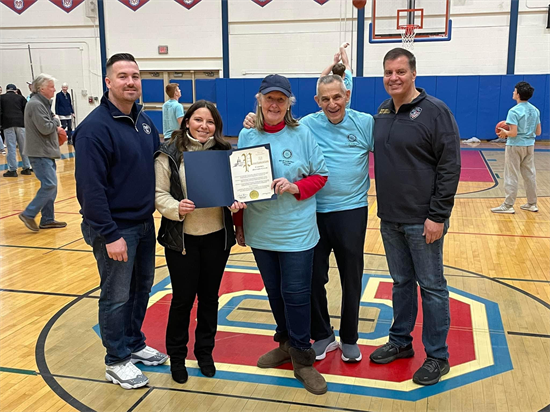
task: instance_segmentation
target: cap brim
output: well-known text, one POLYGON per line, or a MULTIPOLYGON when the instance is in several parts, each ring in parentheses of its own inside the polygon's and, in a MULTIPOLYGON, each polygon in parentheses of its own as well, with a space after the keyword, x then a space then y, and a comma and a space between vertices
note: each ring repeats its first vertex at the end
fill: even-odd
POLYGON ((288 97, 292 96, 290 95, 292 94, 288 91, 282 88, 278 87, 269 87, 265 89, 260 92, 264 95, 271 92, 276 91, 282 92, 284 94, 288 97))

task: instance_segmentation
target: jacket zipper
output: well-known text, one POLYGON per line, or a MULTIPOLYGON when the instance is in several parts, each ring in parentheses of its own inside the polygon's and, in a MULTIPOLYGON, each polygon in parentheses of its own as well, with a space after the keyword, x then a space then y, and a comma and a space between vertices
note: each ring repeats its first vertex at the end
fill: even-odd
MULTIPOLYGON (((137 128, 136 122, 130 117, 132 116, 124 115, 122 116, 113 116, 113 118, 129 118, 133 124, 136 131, 137 132, 139 133, 139 131, 137 128)), ((136 118, 136 120, 140 118, 139 117, 144 109, 143 107, 142 107, 136 118)))

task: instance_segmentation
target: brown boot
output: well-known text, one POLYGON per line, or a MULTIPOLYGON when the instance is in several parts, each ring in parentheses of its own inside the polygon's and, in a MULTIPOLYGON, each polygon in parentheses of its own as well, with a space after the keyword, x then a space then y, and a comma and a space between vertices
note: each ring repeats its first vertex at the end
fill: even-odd
POLYGON ((268 352, 260 357, 257 362, 257 366, 260 368, 274 368, 283 364, 290 362, 291 358, 289 352, 289 340, 285 340, 284 342, 279 342, 279 347, 268 352))
POLYGON ((325 379, 313 366, 316 357, 315 352, 312 348, 304 351, 291 347, 289 350, 293 365, 295 377, 301 382, 302 382, 306 390, 314 394, 319 395, 323 394, 327 392, 327 385, 325 379))

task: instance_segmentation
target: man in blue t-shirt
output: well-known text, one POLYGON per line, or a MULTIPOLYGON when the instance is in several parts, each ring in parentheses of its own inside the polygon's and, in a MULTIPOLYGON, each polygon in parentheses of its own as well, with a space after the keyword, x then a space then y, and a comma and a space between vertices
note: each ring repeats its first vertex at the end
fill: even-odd
POLYGON ((346 104, 346 108, 350 108, 351 97, 351 93, 353 88, 353 77, 349 60, 347 53, 345 49, 350 45, 348 42, 344 42, 339 48, 339 52, 334 55, 334 60, 332 64, 323 70, 321 77, 328 75, 332 70, 332 73, 339 76, 343 79, 346 89, 350 91, 350 97, 346 104), (340 64, 340 60, 342 61, 340 64))
POLYGON ((528 83, 523 81, 516 84, 513 94, 513 98, 518 104, 509 110, 506 121, 511 130, 500 129, 498 137, 507 139, 505 153, 505 200, 500 206, 490 209, 494 213, 504 213, 511 214, 515 213, 513 206, 517 197, 519 173, 523 178, 528 203, 520 206, 521 209, 537 213, 536 176, 534 152, 535 137, 541 134, 540 111, 528 101, 534 93, 534 88, 528 83))
POLYGON ((163 129, 164 141, 168 141, 171 137, 172 133, 180 128, 184 115, 184 110, 182 105, 178 101, 181 96, 181 92, 178 84, 174 83, 171 83, 166 86, 166 93, 170 99, 162 106, 163 124, 163 129))

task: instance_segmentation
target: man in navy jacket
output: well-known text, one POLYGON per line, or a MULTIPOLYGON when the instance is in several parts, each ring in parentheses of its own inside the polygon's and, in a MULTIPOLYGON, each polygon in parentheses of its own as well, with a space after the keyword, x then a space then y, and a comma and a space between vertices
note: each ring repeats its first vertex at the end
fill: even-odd
POLYGON ((147 365, 158 365, 165 362, 168 356, 146 345, 141 328, 145 315, 154 275, 156 241, 153 221, 155 185, 155 179, 153 155, 160 143, 159 133, 151 120, 135 102, 141 96, 141 82, 139 68, 132 55, 120 53, 112 56, 107 63, 107 75, 105 80, 108 90, 104 95, 99 106, 84 120, 76 130, 74 136, 76 152, 75 174, 77 186, 77 194, 83 218, 82 230, 85 241, 92 247, 97 262, 101 280, 101 291, 99 303, 99 322, 102 341, 106 349, 106 379, 127 389, 139 388, 147 384, 148 380, 133 363, 141 362, 147 365))
POLYGON ((55 113, 59 116, 62 127, 67 131, 68 144, 72 144, 72 119, 74 116, 74 109, 72 103, 71 96, 68 92, 68 84, 63 82, 62 87, 62 91, 56 94, 55 105, 55 113))
POLYGON ((411 333, 415 325, 417 313, 417 282, 421 290, 423 314, 422 339, 427 357, 423 365, 412 377, 416 384, 429 385, 437 383, 441 377, 450 371, 446 341, 450 326, 449 293, 443 271, 443 238, 449 226, 449 220, 460 176, 460 144, 458 128, 453 115, 445 104, 415 86, 416 62, 414 55, 405 49, 397 48, 388 52, 384 58, 384 85, 391 98, 381 104, 375 117, 374 138, 375 173, 379 216, 381 220, 381 233, 390 274, 394 281, 392 295, 394 320, 389 333, 389 342, 372 353, 370 359, 376 363, 387 364, 398 358, 406 358, 414 355, 411 333))

